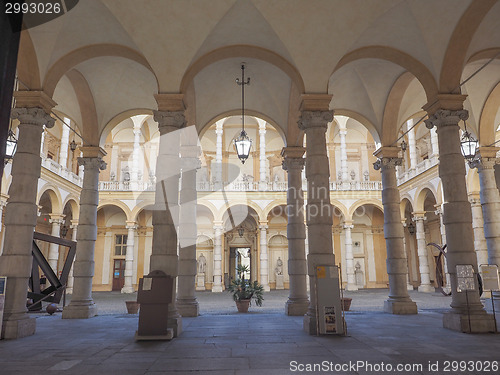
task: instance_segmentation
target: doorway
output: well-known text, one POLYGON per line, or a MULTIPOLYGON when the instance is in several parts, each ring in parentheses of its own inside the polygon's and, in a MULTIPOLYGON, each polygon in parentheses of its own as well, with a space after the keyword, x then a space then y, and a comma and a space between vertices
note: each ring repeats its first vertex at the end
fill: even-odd
POLYGON ((245 279, 251 279, 251 247, 230 247, 230 275, 231 281, 238 277, 236 270, 237 266, 241 265, 248 267, 248 271, 244 273, 245 279))
POLYGON ((114 261, 113 272, 113 278, 112 291, 119 291, 123 288, 124 284, 125 259, 115 259, 114 261))

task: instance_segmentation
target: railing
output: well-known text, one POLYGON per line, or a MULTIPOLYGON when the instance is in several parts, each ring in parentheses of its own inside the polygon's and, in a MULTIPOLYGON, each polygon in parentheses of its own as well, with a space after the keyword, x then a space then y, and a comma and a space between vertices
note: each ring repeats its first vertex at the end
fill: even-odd
POLYGON ((42 156, 42 160, 41 164, 44 168, 53 172, 72 183, 80 187, 82 187, 83 182, 83 178, 77 175, 70 170, 62 166, 52 159, 46 158, 42 156))
POLYGON ((415 168, 412 168, 402 173, 400 173, 397 179, 398 181, 398 186, 417 176, 438 164, 438 157, 433 155, 430 159, 426 159, 421 162, 417 164, 415 168))
POLYGON ((100 181, 98 187, 99 191, 155 191, 155 185, 154 181, 142 182, 144 181, 100 181))

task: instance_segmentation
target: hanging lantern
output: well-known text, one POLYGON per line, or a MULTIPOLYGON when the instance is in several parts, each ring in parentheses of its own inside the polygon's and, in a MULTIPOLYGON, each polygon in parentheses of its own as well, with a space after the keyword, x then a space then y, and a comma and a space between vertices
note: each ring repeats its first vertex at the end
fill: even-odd
POLYGON ((239 136, 235 140, 235 145, 238 157, 243 165, 249 156, 252 143, 251 139, 247 135, 244 128, 245 115, 244 104, 245 95, 244 94, 244 86, 250 84, 250 77, 245 82, 244 73, 245 66, 244 63, 241 66, 242 75, 241 82, 239 78, 236 79, 236 83, 241 86, 242 90, 242 130, 239 136))
POLYGON ((461 143, 461 150, 464 157, 469 163, 473 161, 475 158, 479 143, 467 130, 466 124, 464 120, 464 125, 465 125, 463 134, 462 135, 460 143, 461 143))
POLYGON ((11 159, 12 159, 17 149, 17 140, 12 130, 9 130, 8 136, 6 144, 6 152, 5 156, 6 162, 11 159))

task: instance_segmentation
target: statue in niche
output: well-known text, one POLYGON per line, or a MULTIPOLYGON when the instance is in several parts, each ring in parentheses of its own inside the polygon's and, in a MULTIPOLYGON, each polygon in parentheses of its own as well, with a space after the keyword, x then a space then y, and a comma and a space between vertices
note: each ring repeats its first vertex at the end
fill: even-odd
POLYGON ((275 269, 275 273, 278 275, 283 275, 283 262, 279 256, 276 263, 277 264, 275 269))
POLYGON ((364 178, 364 181, 368 181, 369 179, 369 172, 365 170, 363 174, 364 178))
POLYGON ((198 263, 198 272, 199 274, 207 272, 206 271, 206 260, 205 256, 201 253, 197 263, 198 263))
POLYGON ((342 172, 338 172, 337 174, 337 178, 340 182, 342 179, 342 172))
POLYGON ((351 177, 352 178, 350 179, 354 181, 356 177, 356 174, 354 170, 351 170, 350 175, 351 177))
POLYGON ((130 181, 130 177, 129 168, 127 165, 126 167, 122 169, 122 171, 123 181, 127 182, 130 181))
POLYGON ((359 287, 364 287, 364 274, 361 268, 360 262, 358 261, 355 266, 355 275, 356 285, 359 287))
POLYGON ((110 174, 110 181, 115 181, 116 176, 115 172, 112 171, 110 174))

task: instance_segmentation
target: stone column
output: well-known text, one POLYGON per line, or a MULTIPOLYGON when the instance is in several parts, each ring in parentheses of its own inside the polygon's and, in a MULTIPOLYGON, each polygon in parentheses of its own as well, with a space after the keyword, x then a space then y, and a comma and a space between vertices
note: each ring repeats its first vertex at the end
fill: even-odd
POLYGON ((223 122, 224 121, 220 120, 216 122, 216 152, 215 163, 213 163, 214 170, 214 174, 211 180, 217 184, 221 184, 219 188, 222 188, 222 156, 223 158, 222 151, 223 143, 222 139, 223 135, 223 122))
MULTIPOLYGON (((83 180, 84 174, 84 166, 83 164, 79 164, 78 171, 78 176, 82 178, 83 180)), ((84 157, 83 156, 83 152, 80 152, 80 158, 84 157)))
POLYGON ((430 131, 431 137, 431 141, 432 153, 433 155, 438 157, 439 156, 439 152, 438 139, 437 133, 435 128, 432 128, 430 131))
POLYGON ((351 221, 347 221, 344 223, 345 237, 345 250, 346 264, 347 284, 345 289, 349 291, 353 291, 358 290, 356 282, 354 264, 354 259, 352 245, 352 237, 351 230, 355 227, 351 221))
POLYGON ((133 271, 134 251, 135 235, 137 227, 137 223, 134 221, 126 221, 126 229, 128 230, 126 246, 125 268, 124 275, 124 285, 121 290, 121 293, 134 293, 133 282, 133 271))
POLYGON ((349 180, 348 171, 347 156, 347 152, 346 139, 347 129, 343 128, 345 129, 340 129, 339 134, 340 138, 341 160, 341 171, 342 181, 348 182, 347 181, 349 180))
POLYGON ((84 165, 84 176, 82 189, 80 197, 79 227, 77 235, 77 244, 76 259, 73 266, 74 267, 73 274, 74 279, 72 300, 69 305, 64 308, 62 316, 63 319, 83 319, 92 317, 96 315, 97 309, 92 298, 92 281, 94 273, 94 257, 95 243, 97 236, 97 208, 99 199, 98 184, 100 170, 106 169, 106 164, 102 159, 106 154, 104 150, 99 147, 91 146, 80 147, 84 156, 78 159, 79 165, 84 165))
POLYGON ((303 147, 287 147, 282 149, 283 165, 283 169, 288 172, 287 211, 288 264, 289 282, 289 297, 285 305, 285 311, 286 315, 299 316, 305 315, 308 309, 309 302, 307 292, 307 270, 305 246, 306 230, 304 219, 304 194, 302 190, 302 171, 304 167, 305 161, 303 157, 305 150, 303 147))
MULTIPOLYGON (((49 264, 56 275, 58 275, 58 269, 59 249, 59 245, 54 243, 50 243, 49 246, 48 260, 49 264)), ((59 214, 50 214, 49 224, 52 224, 51 235, 55 237, 60 237, 60 230, 61 226, 64 222, 65 215, 59 214)))
POLYGON ((131 185, 131 189, 135 191, 138 190, 139 174, 140 167, 139 163, 140 153, 140 141, 141 129, 135 127, 136 124, 134 123, 134 131, 133 129, 134 137, 134 141, 132 157, 132 166, 130 175, 131 185))
MULTIPOLYGON (((21 338, 35 333, 36 324, 34 318, 30 318, 26 311, 26 296, 28 281, 31 274, 33 232, 36 224, 37 214, 36 196, 41 167, 40 146, 43 125, 53 127, 54 121, 48 114, 55 103, 44 94, 39 92, 25 92, 40 101, 39 106, 45 108, 14 108, 11 113, 12 118, 20 120, 17 150, 14 156, 11 173, 12 181, 9 190, 9 197, 5 215, 5 235, 3 252, 0 258, 0 274, 7 277, 2 333, 2 338, 7 339, 21 338)), ((17 105, 30 105, 29 101, 18 100, 17 105)))
POLYGON ((488 252, 487 245, 484 232, 484 225, 482 208, 479 196, 471 196, 469 200, 471 204, 472 216, 472 224, 474 236, 474 248, 476 252, 477 259, 478 265, 484 264, 488 264, 488 252))
POLYGON ((259 172, 260 190, 264 190, 267 189, 267 183, 266 152, 266 120, 257 119, 259 126, 260 143, 259 166, 259 172))
MULTIPOLYGON (((407 133, 408 137, 408 142, 410 162, 410 169, 415 168, 416 168, 417 162, 416 142, 415 135, 415 129, 413 128, 407 133)), ((407 128, 410 129, 413 125, 413 120, 411 119, 407 121, 407 128)))
POLYGON ((45 125, 43 125, 41 138, 40 151, 40 155, 43 157, 45 157, 44 153, 45 135, 46 134, 45 125))
POLYGON ((399 148, 395 147, 381 147, 373 154, 380 159, 374 165, 375 169, 380 169, 382 174, 382 183, 383 187, 382 196, 382 202, 384 209, 384 236, 386 241, 387 253, 387 258, 386 262, 389 279, 389 298, 384 303, 384 311, 394 314, 417 314, 417 309, 416 303, 412 301, 408 294, 407 285, 408 272, 406 255, 404 250, 403 241, 403 227, 401 222, 400 201, 400 196, 397 184, 395 169, 396 165, 401 165, 402 160, 398 156, 399 148))
POLYGON ((168 320, 168 327, 173 329, 175 338, 182 332, 182 319, 178 312, 176 304, 176 298, 178 267, 178 259, 177 236, 175 222, 178 218, 178 199, 180 164, 180 129, 184 127, 186 122, 184 114, 185 108, 181 94, 160 94, 155 96, 160 110, 154 112, 154 119, 158 124, 160 134, 159 151, 156 167, 156 174, 155 209, 153 213, 153 237, 152 254, 150 258, 150 270, 161 270, 175 279, 172 292, 174 303, 169 305, 168 320))
MULTIPOLYGON (((69 127, 64 124, 62 124, 62 131, 61 144, 59 156, 59 163, 63 168, 67 168, 68 151, 69 143, 69 131, 70 131, 69 127)), ((65 122, 70 123, 70 121, 68 118, 64 118, 65 122)))
MULTIPOLYGON (((305 95, 302 104, 301 118, 298 122, 300 129, 306 132, 306 173, 308 186, 307 197, 307 221, 309 241, 308 270, 310 281, 310 305, 307 313, 304 317, 304 329, 310 334, 317 334, 316 306, 317 304, 315 282, 317 265, 335 265, 335 259, 332 240, 333 210, 330 202, 329 179, 329 163, 327 154, 326 139, 325 133, 329 122, 333 121, 333 111, 327 110, 332 97, 324 95, 317 99, 309 99, 310 95, 305 95)), ((338 290, 331 293, 339 293, 338 290)))
POLYGON ((259 236, 260 244, 260 282, 266 292, 270 291, 269 282, 269 267, 267 245, 267 222, 259 222, 260 238, 259 236))
MULTIPOLYGON (((68 294, 72 294, 73 292, 73 286, 74 282, 73 273, 73 269, 74 259, 73 262, 71 266, 70 271, 68 275, 68 279, 67 283, 66 292, 68 294)), ((71 224, 70 228, 72 229, 72 236, 71 240, 76 242, 78 224, 78 220, 71 220, 71 224)))
MULTIPOLYGON (((480 199, 484 223, 484 235, 486 239, 488 258, 488 263, 500 265, 500 196, 498 188, 496 184, 494 169, 494 165, 500 162, 496 157, 496 153, 500 148, 496 147, 480 147, 478 151, 479 159, 474 162, 472 166, 478 169, 480 185, 480 199)), ((500 311, 500 292, 493 292, 495 307, 495 311, 500 311)))
POLYGON ((223 288, 222 279, 222 237, 223 229, 222 222, 214 222, 214 256, 213 254, 214 262, 213 277, 212 292, 222 292, 223 288))
MULTIPOLYGON (((403 246, 407 261, 407 267, 408 271, 407 278, 407 290, 410 291, 414 290, 413 286, 410 281, 409 263, 408 262, 409 257, 407 245, 406 240, 406 236, 403 229, 403 246)), ((405 218, 402 222, 403 228, 407 227, 406 226, 406 220, 405 218)))
POLYGON ((423 108, 429 112, 429 119, 425 121, 427 128, 437 127, 440 157, 439 173, 442 183, 444 200, 443 209, 443 221, 446 227, 446 236, 448 248, 448 263, 451 280, 452 301, 451 305, 452 309, 443 315, 443 324, 445 328, 466 332, 486 332, 494 330, 494 322, 491 315, 487 315, 480 300, 478 291, 462 292, 458 292, 456 265, 470 265, 478 272, 476 255, 474 250, 471 207, 467 195, 465 175, 465 165, 460 146, 459 121, 468 119, 468 112, 462 109, 462 103, 466 96, 440 94, 435 102, 423 108))
POLYGON ((430 272, 427 249, 427 244, 425 234, 424 222, 426 219, 425 212, 414 212, 412 220, 416 223, 416 234, 415 232, 417 243, 417 252, 419 260, 419 268, 421 280, 421 283, 418 288, 418 291, 423 292, 435 292, 434 288, 430 282, 430 272))
POLYGON ((199 158, 201 149, 197 146, 198 137, 196 132, 192 133, 185 132, 182 136, 181 143, 181 165, 182 169, 180 201, 179 240, 180 244, 179 253, 179 280, 177 302, 178 311, 183 316, 195 317, 199 315, 199 305, 196 299, 195 295, 197 267, 196 250, 197 230, 196 218, 197 214, 197 209, 196 172, 201 166, 199 158))

